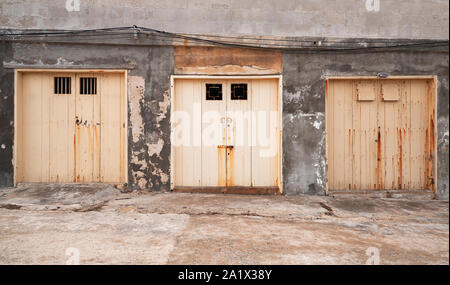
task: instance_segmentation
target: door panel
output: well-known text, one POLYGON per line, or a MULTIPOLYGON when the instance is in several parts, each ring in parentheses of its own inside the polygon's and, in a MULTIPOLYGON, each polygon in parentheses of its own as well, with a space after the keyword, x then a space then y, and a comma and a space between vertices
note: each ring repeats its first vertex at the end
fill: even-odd
POLYGON ((330 190, 370 190, 374 189, 395 190, 434 189, 427 181, 434 179, 429 169, 434 167, 434 153, 431 149, 435 146, 430 143, 433 139, 428 129, 435 108, 429 108, 434 95, 430 93, 431 80, 414 79, 408 80, 390 80, 330 80, 328 84, 327 103, 327 137, 328 171, 329 175, 328 186, 330 190), (348 86, 352 86, 353 94, 351 102, 346 100, 349 93, 348 86), (353 164, 351 175, 347 175, 348 171, 348 160, 353 164), (351 105, 352 112, 348 111, 351 105))
POLYGON ((173 110, 174 110, 172 125, 173 131, 173 140, 175 155, 174 167, 175 171, 175 185, 179 185, 191 187, 196 186, 201 186, 201 163, 202 159, 201 138, 201 113, 202 85, 201 81, 195 80, 179 80, 175 86, 175 93, 173 110))
POLYGON ((426 158, 425 156, 426 152, 427 122, 424 118, 428 117, 428 102, 424 95, 428 94, 427 86, 424 82, 416 81, 411 81, 411 147, 411 155, 410 159, 411 175, 411 187, 414 189, 419 189, 425 184, 427 179, 426 162, 426 158))
POLYGON ((262 80, 252 80, 252 94, 255 94, 252 99, 252 110, 253 114, 252 125, 252 186, 257 187, 262 186, 266 187, 271 186, 278 186, 279 148, 279 140, 278 87, 277 80, 273 79, 266 79, 262 80))
POLYGON ((99 181, 99 139, 98 129, 100 124, 99 117, 99 97, 98 90, 100 90, 97 85, 99 81, 97 76, 93 74, 85 74, 76 76, 76 86, 75 84, 76 94, 75 129, 75 172, 76 182, 88 182, 99 181))
POLYGON ((226 186, 227 179, 226 166, 227 147, 226 146, 227 141, 226 114, 226 102, 227 86, 226 81, 222 80, 210 81, 212 80, 202 81, 202 156, 202 186, 208 187, 211 186, 226 186), (221 91, 220 99, 212 94, 220 85, 221 91), (207 90, 211 94, 207 99, 207 90))
POLYGON ((400 101, 385 101, 385 98, 396 98, 403 88, 401 81, 392 81, 387 84, 390 88, 384 88, 385 83, 380 83, 381 91, 378 96, 382 96, 379 101, 380 108, 383 108, 384 124, 384 141, 384 157, 383 161, 384 167, 384 189, 394 190, 397 189, 401 189, 402 183, 402 169, 401 165, 402 157, 402 145, 403 147, 401 132, 402 121, 401 106, 401 100, 404 98, 400 98, 400 101))
POLYGON ((94 128, 99 133, 101 144, 101 168, 100 181, 104 182, 115 183, 124 181, 125 173, 125 152, 126 146, 125 123, 125 119, 122 114, 125 108, 121 91, 124 85, 123 78, 118 74, 110 73, 101 75, 99 90, 101 90, 101 129, 94 128))
POLYGON ((75 177, 74 164, 75 128, 75 84, 76 82, 74 74, 53 74, 50 78, 51 81, 55 77, 65 77, 70 78, 70 89, 68 94, 55 94, 55 92, 50 93, 49 107, 50 121, 49 143, 50 153, 50 165, 49 169, 51 182, 73 182, 75 177))
POLYGON ((42 164, 42 150, 43 144, 42 140, 43 126, 42 112, 43 96, 42 92, 43 80, 43 73, 25 73, 23 76, 23 95, 22 130, 22 146, 23 160, 22 171, 24 181, 31 182, 40 182, 44 179, 41 174, 42 164))
POLYGON ((227 179, 227 186, 251 186, 251 102, 253 95, 250 81, 230 81, 227 82, 227 119, 226 123, 227 131, 227 179), (238 96, 238 92, 246 93, 245 96, 238 96))

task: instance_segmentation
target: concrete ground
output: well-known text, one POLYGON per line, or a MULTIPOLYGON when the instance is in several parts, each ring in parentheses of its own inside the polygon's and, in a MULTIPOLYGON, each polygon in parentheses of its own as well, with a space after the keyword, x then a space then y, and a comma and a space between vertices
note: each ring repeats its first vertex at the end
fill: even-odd
POLYGON ((70 186, 42 185, 0 189, 0 264, 63 264, 76 262, 78 255, 80 264, 364 264, 368 263, 393 264, 449 264, 449 201, 377 198, 343 195, 335 197, 300 196, 262 196, 167 193, 163 194, 145 193, 122 193, 109 186, 90 185, 82 187, 74 185, 70 186))

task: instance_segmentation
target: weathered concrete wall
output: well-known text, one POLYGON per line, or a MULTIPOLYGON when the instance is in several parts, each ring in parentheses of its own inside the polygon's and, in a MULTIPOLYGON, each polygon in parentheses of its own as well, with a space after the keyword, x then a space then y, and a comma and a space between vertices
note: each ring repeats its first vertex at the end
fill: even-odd
MULTIPOLYGON (((133 188, 160 190, 169 190, 170 122, 170 101, 169 97, 170 85, 170 76, 173 72, 173 47, 137 47, 86 45, 78 45, 27 43, 9 43, 1 42, 0 59, 1 64, 7 63, 19 65, 34 65, 45 66, 49 68, 69 68, 73 66, 115 66, 119 69, 125 66, 136 66, 128 74, 128 126, 129 186, 133 188)), ((13 124, 14 118, 14 82, 13 69, 1 68, 0 73, 1 116, 0 129, 0 146, 5 146, 0 148, 0 185, 12 185, 13 181, 12 153, 14 128, 13 124)))
POLYGON ((440 199, 448 199, 449 195, 449 97, 449 60, 448 53, 418 52, 384 52, 380 53, 332 54, 314 54, 284 53, 283 58, 283 159, 284 190, 288 194, 306 193, 311 194, 324 194, 327 177, 327 172, 325 152, 326 147, 325 132, 325 76, 349 76, 368 75, 373 76, 380 72, 385 72, 391 75, 438 75, 438 156, 437 160, 438 174, 438 194, 440 199))
POLYGON ((3 60, 12 57, 12 49, 10 44, 0 41, 0 120, 0 186, 11 185, 13 184, 13 169, 12 160, 14 136, 14 74, 12 70, 3 68, 3 60))
POLYGON ((421 38, 448 39, 449 31, 449 0, 277 0, 119 0, 0 0, 0 27, 26 29, 32 28, 47 29, 86 29, 136 25, 173 32, 188 33, 201 33, 227 35, 233 34, 291 36, 348 37, 397 38, 421 38))
MULTIPOLYGON (((306 193, 313 194, 324 194, 327 177, 325 150, 325 76, 344 76, 375 75, 379 72, 384 72, 394 75, 438 75, 438 156, 437 160, 438 172, 438 193, 440 198, 448 199, 449 191, 449 73, 449 61, 448 52, 397 51, 366 53, 361 52, 352 54, 334 53, 307 54, 285 51, 282 57, 283 92, 283 172, 285 193, 290 194, 306 193)), ((113 65, 118 67, 125 66, 135 66, 128 74, 128 99, 129 178, 130 188, 151 189, 157 191, 169 190, 170 138, 170 75, 175 73, 174 51, 173 47, 92 45, 75 44, 9 43, 2 42, 0 46, 0 62, 19 65, 45 65, 52 68, 66 68, 72 66, 91 66, 113 65)), ((12 160, 13 140, 13 70, 2 68, 0 72, 0 108, 1 112, 0 129, 0 185, 11 185, 13 176, 12 160)), ((276 54, 274 58, 266 60, 268 70, 277 65, 276 54)), ((239 66, 238 61, 230 60, 231 65, 239 66)))

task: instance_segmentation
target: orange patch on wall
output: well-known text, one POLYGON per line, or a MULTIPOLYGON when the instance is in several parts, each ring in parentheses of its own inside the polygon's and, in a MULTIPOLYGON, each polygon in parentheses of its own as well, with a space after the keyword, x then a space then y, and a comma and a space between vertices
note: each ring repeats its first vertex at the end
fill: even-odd
POLYGON ((282 53, 278 52, 238 48, 216 47, 194 47, 176 46, 174 50, 175 74, 197 74, 220 75, 257 75, 280 74, 282 70, 282 53))

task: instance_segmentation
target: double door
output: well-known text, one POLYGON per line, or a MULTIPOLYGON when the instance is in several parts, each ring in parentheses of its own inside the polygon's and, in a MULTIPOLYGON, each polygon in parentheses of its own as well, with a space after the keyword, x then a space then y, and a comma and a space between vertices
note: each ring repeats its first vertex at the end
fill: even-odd
POLYGON ((21 81, 21 89, 18 93, 18 125, 17 182, 77 182, 81 183, 94 182, 126 182, 125 167, 126 134, 125 127, 125 107, 123 87, 124 81, 122 74, 117 73, 62 73, 31 72, 22 74, 21 81))
POLYGON ((174 150, 174 174, 173 187, 241 187, 245 188, 268 187, 279 187, 279 143, 280 137, 278 103, 278 81, 274 79, 257 80, 235 79, 206 80, 178 79, 175 82, 174 104, 172 125, 174 150))
POLYGON ((408 190, 435 189, 435 139, 436 135, 435 124, 435 88, 433 80, 427 79, 390 79, 344 80, 336 79, 328 81, 327 112, 328 179, 329 190, 408 190))

